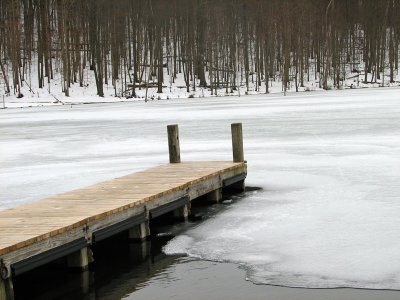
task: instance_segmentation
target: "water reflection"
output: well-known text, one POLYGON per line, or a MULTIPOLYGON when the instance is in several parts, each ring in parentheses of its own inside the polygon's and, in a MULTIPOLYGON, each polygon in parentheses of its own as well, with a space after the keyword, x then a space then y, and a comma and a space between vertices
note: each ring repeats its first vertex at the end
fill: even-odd
POLYGON ((175 263, 178 257, 168 256, 161 253, 161 246, 165 241, 165 236, 152 241, 132 244, 126 240, 122 240, 115 238, 105 241, 94 246, 95 259, 95 263, 91 266, 91 270, 81 273, 72 272, 66 269, 60 261, 37 269, 31 272, 22 275, 15 280, 16 299, 120 299, 140 288, 151 278, 175 263))
POLYGON ((174 256, 168 256, 162 253, 162 247, 174 236, 188 229, 201 220, 217 213, 222 209, 226 208, 227 204, 216 204, 209 206, 204 206, 205 202, 193 203, 192 211, 194 215, 190 222, 178 223, 171 223, 171 219, 167 216, 158 218, 151 226, 152 237, 150 241, 139 243, 133 243, 129 241, 127 231, 95 244, 92 248, 94 255, 94 262, 90 267, 90 271, 79 273, 73 272, 66 268, 64 260, 62 259, 24 274, 16 278, 14 283, 16 300, 32 299, 121 299, 146 286, 151 279, 164 272, 171 266, 179 262, 182 257, 174 256))

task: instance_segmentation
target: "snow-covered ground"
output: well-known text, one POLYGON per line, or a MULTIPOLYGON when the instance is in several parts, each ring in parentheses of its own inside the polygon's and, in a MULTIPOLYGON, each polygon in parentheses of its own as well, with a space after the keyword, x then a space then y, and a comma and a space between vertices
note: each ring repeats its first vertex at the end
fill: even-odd
MULTIPOLYGON (((104 84, 104 97, 100 97, 96 96, 97 92, 93 71, 90 71, 88 66, 84 72, 85 74, 82 88, 78 83, 72 83, 69 90, 70 96, 66 97, 62 90, 63 83, 60 72, 55 72, 54 79, 49 82, 45 81, 43 88, 39 88, 37 80, 34 79, 37 73, 36 64, 32 64, 30 75, 22 83, 21 93, 25 96, 17 99, 15 90, 8 96, 0 73, 0 108, 13 108, 43 106, 52 106, 100 103, 131 102, 144 101, 146 98, 146 90, 144 87, 136 89, 136 98, 127 98, 125 94, 121 92, 121 81, 116 79, 116 88, 110 84, 104 84)), ((155 77, 149 82, 151 87, 147 90, 147 100, 151 101, 156 100, 161 100, 193 98, 218 97, 266 94, 266 89, 264 81, 258 90, 256 87, 256 74, 250 77, 249 89, 247 92, 243 76, 238 71, 237 78, 238 90, 232 90, 224 88, 219 88, 211 94, 211 90, 207 88, 198 87, 200 81, 196 78, 196 88, 193 90, 193 83, 191 80, 189 92, 187 91, 183 73, 177 74, 177 78, 172 80, 165 67, 164 72, 164 78, 163 93, 157 93, 157 88, 154 87, 158 81, 155 77)), ((382 86, 382 84, 386 87, 395 87, 400 85, 400 74, 395 74, 395 82, 390 83, 390 78, 388 74, 388 70, 381 74, 381 79, 373 82, 372 74, 368 74, 368 83, 363 83, 364 73, 353 73, 347 69, 346 77, 340 89, 376 88, 382 86)), ((306 76, 304 87, 298 87, 298 92, 320 91, 324 91, 320 88, 319 77, 312 72, 310 76, 306 76)), ((269 86, 269 93, 278 94, 283 92, 282 83, 280 76, 276 76, 274 80, 270 79, 269 86)), ((296 92, 295 82, 291 81, 288 88, 288 93, 296 92)), ((334 90, 333 81, 329 79, 328 87, 334 90)), ((207 71, 206 78, 209 78, 207 71)), ((9 77, 12 78, 11 72, 9 77)))
POLYGON ((246 268, 248 277, 253 282, 292 286, 319 287, 351 286, 356 287, 400 289, 400 217, 400 121, 399 88, 379 88, 337 91, 319 91, 300 94, 214 98, 69 106, 39 107, 24 109, 9 109, 0 111, 0 210, 17 205, 166 162, 168 158, 167 148, 166 125, 176 123, 180 125, 182 160, 218 160, 231 158, 230 122, 242 122, 244 127, 245 155, 249 165, 247 185, 263 187, 262 190, 251 192, 241 201, 235 202, 221 213, 171 241, 164 250, 168 253, 181 253, 212 260, 237 262, 246 268))

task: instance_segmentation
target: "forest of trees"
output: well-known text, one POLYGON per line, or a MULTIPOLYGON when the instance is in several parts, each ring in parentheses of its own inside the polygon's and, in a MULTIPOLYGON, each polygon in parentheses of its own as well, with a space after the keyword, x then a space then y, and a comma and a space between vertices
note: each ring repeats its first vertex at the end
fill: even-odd
POLYGON ((179 74, 183 76, 187 91, 202 87, 212 90, 223 88, 228 92, 242 85, 248 88, 251 82, 257 88, 264 86, 267 93, 271 81, 282 81, 282 89, 286 90, 291 83, 296 89, 312 78, 318 80, 321 88, 328 89, 331 82, 336 89, 342 86, 347 72, 360 73, 363 81, 383 82, 381 77, 386 75, 390 82, 394 82, 398 70, 400 33, 400 0, 112 0, 0 0, 0 83, 8 94, 15 94, 22 97, 21 87, 34 81, 40 89, 57 75, 61 76, 62 90, 67 97, 72 84, 84 86, 88 75, 95 78, 97 94, 104 97, 104 84, 113 85, 117 94, 126 97, 135 97, 137 89, 154 86, 160 94, 167 83, 164 74, 170 74, 172 81, 179 74))

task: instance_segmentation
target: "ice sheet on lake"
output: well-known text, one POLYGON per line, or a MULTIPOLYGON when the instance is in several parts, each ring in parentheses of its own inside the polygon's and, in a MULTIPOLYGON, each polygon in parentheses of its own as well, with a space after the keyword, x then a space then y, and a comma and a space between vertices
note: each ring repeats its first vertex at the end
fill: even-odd
POLYGON ((180 123, 182 160, 230 159, 230 122, 244 122, 245 154, 249 168, 248 186, 262 186, 263 190, 248 193, 248 198, 233 203, 223 212, 171 241, 164 250, 168 253, 180 253, 211 260, 236 262, 246 268, 248 278, 256 283, 311 287, 330 287, 343 286, 400 289, 400 200, 400 120, 399 89, 375 89, 367 90, 318 92, 284 97, 278 96, 235 97, 194 100, 67 107, 39 108, 24 110, 9 110, 0 112, 0 210, 19 204, 135 171, 167 161, 166 124, 180 123))

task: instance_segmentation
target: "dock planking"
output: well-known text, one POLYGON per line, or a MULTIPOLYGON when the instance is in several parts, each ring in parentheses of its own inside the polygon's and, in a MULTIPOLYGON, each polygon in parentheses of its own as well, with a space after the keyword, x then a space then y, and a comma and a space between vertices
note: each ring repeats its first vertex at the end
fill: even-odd
MULTIPOLYGON (((88 256, 90 245, 100 240, 126 230, 130 230, 129 236, 143 241, 150 233, 149 222, 153 218, 172 211, 177 216, 187 217, 192 200, 204 195, 209 199, 219 200, 218 196, 223 187, 230 186, 240 190, 244 190, 244 180, 247 174, 247 164, 243 161, 204 161, 181 162, 176 159, 176 153, 180 155, 178 133, 171 132, 176 141, 169 139, 170 144, 175 148, 170 163, 67 192, 0 212, 0 299, 11 299, 5 287, 12 287, 11 278, 55 259, 66 256, 74 256, 74 261, 82 255, 88 256)), ((90 259, 80 257, 78 267, 86 268, 82 261, 89 263, 90 259)))
MULTIPOLYGON (((205 162, 186 162, 178 164, 168 164, 103 182, 87 187, 57 195, 38 201, 0 212, 0 255, 6 254, 13 250, 17 249, 88 223, 94 220, 100 220, 108 216, 133 207, 139 207, 145 205, 149 205, 151 201, 187 188, 194 187, 196 183, 204 182, 213 177, 219 177, 223 180, 225 174, 232 175, 245 172, 245 164, 221 161, 205 162)), ((201 196, 202 192, 198 191, 197 196, 201 196)), ((206 188, 203 193, 208 192, 206 188)))

